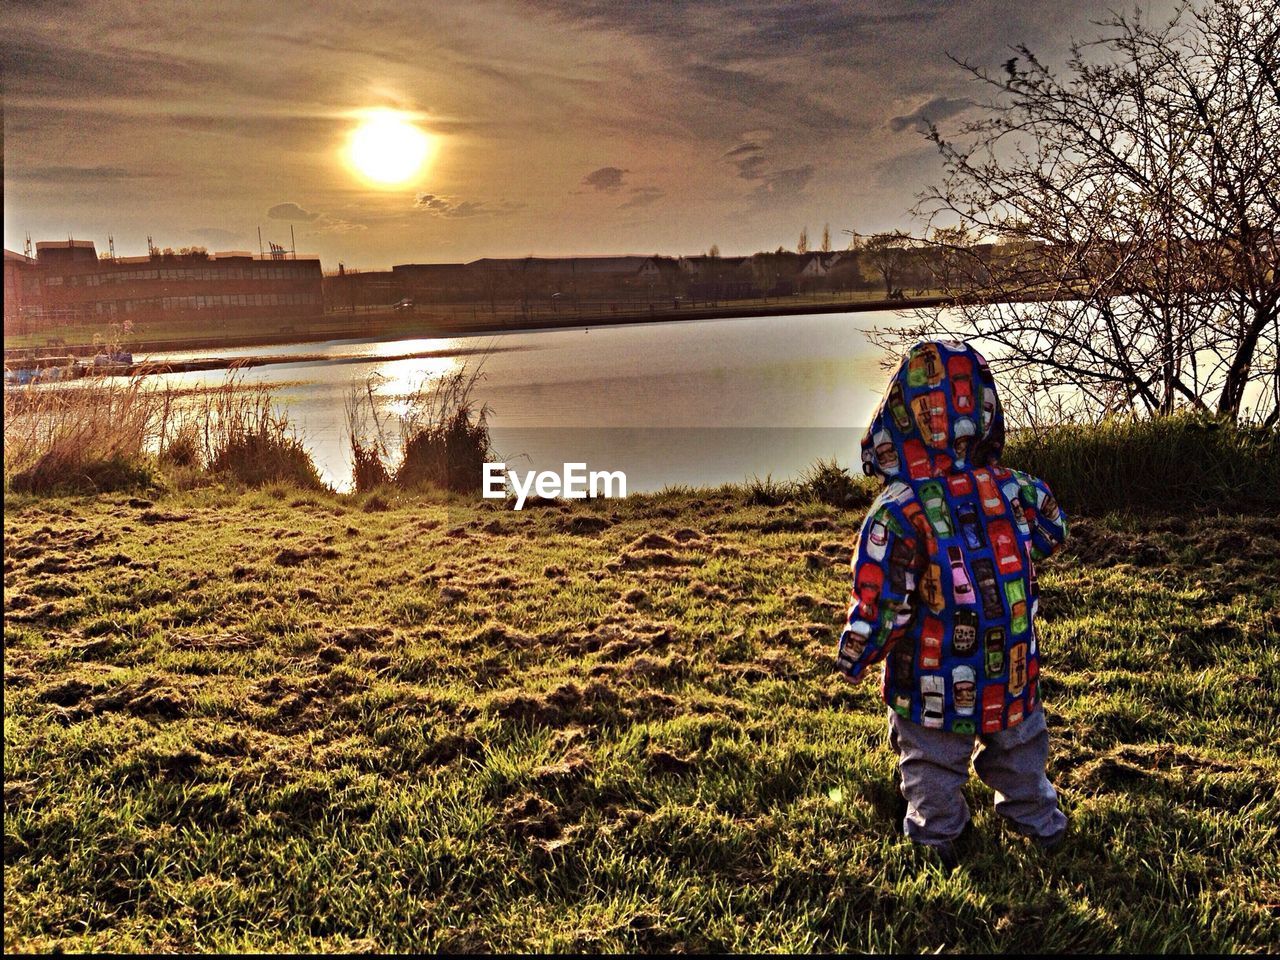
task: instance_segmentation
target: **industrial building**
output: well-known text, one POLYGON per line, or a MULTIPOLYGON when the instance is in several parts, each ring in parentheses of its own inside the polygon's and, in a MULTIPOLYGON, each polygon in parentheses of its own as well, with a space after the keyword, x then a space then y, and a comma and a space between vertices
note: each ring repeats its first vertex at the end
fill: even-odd
POLYGON ((323 313, 322 274, 319 257, 299 256, 278 249, 266 256, 240 251, 210 254, 201 250, 159 251, 140 257, 99 257, 91 240, 37 242, 35 258, 4 250, 4 333, 53 331, 60 326, 95 322, 189 320, 205 323, 244 317, 282 318, 315 315, 323 313))

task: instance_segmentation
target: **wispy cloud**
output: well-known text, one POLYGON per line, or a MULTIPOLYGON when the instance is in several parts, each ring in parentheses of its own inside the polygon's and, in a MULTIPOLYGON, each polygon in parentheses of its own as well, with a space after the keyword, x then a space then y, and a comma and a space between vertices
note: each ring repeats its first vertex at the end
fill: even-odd
POLYGON ((157 172, 133 170, 117 166, 99 166, 85 167, 54 165, 56 166, 20 168, 6 172, 6 177, 16 180, 53 184, 74 184, 145 179, 158 176, 157 172))
POLYGON ((341 234, 366 231, 370 228, 365 224, 340 218, 323 215, 312 224, 316 232, 330 234, 341 234))
POLYGON ((229 246, 239 242, 244 238, 241 234, 221 228, 213 227, 200 227, 189 231, 193 236, 206 243, 221 246, 229 246))
POLYGON ((623 203, 619 205, 619 209, 632 209, 647 206, 659 200, 666 195, 665 191, 659 188, 651 186, 634 187, 630 191, 630 197, 623 203))
POLYGON ((755 184, 750 196, 756 204, 777 204, 795 201, 801 196, 813 177, 816 169, 812 163, 784 166, 778 164, 771 158, 769 148, 770 131, 758 131, 756 137, 745 140, 721 154, 721 159, 736 169, 739 178, 755 184))
POLYGON ((745 141, 722 154, 722 158, 735 167, 740 178, 750 180, 757 180, 764 176, 766 172, 767 163, 764 146, 756 141, 745 141))
POLYGON ((495 203, 477 200, 468 200, 428 193, 420 193, 415 197, 414 205, 416 209, 446 219, 462 219, 481 216, 500 216, 514 213, 524 208, 527 204, 519 201, 501 200, 495 203))
POLYGON ((960 98, 950 98, 943 96, 937 96, 922 104, 910 113, 893 117, 889 120, 888 127, 896 133, 909 128, 925 129, 931 124, 935 124, 975 106, 972 100, 960 98))
POLYGON ((759 143, 752 140, 748 140, 725 152, 723 156, 728 159, 735 159, 750 156, 758 153, 763 150, 763 146, 759 143))
POLYGON ((811 163, 798 166, 763 173, 751 197, 758 203, 780 204, 791 203, 800 197, 814 176, 815 168, 811 163))
POLYGON ((305 209, 295 202, 282 202, 274 205, 267 210, 267 218, 309 224, 312 228, 310 235, 320 234, 340 234, 368 230, 368 225, 364 223, 305 209))

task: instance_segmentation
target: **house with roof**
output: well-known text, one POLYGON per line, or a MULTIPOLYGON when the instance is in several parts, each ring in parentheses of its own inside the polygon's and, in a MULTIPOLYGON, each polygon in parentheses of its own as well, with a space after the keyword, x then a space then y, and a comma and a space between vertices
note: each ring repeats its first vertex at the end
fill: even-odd
POLYGON ((840 262, 844 255, 841 251, 809 253, 802 255, 801 266, 796 275, 798 281, 809 281, 825 279, 840 262))
POLYGON ((722 256, 695 255, 679 258, 678 267, 684 279, 687 295, 694 301, 715 301, 747 298, 753 296, 754 289, 750 262, 752 258, 741 256, 722 256))

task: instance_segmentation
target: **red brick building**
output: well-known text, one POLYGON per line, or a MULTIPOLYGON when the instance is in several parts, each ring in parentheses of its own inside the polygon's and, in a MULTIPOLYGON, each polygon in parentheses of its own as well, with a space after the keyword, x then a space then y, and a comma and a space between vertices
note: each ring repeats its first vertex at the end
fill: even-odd
POLYGON ((99 258, 91 241, 37 242, 35 260, 5 251, 5 332, 54 330, 61 325, 96 322, 186 320, 208 322, 234 318, 314 316, 323 312, 321 263, 317 257, 258 256, 243 252, 209 254, 204 252, 156 253, 144 257, 99 258), (9 294, 11 262, 15 289, 21 290, 11 315, 9 294))
POLYGON ((23 322, 26 315, 25 307, 29 306, 38 295, 38 287, 34 271, 37 261, 33 258, 5 249, 3 253, 3 329, 6 334, 28 332, 23 322))

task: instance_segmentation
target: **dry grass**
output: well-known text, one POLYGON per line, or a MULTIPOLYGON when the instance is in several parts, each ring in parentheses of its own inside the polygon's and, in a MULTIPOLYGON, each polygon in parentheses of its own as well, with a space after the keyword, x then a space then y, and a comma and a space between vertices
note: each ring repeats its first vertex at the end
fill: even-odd
MULTIPOLYGON (((216 473, 226 473, 251 486, 280 482, 291 482, 303 487, 317 489, 323 485, 304 443, 295 430, 286 412, 274 399, 269 387, 260 385, 247 387, 238 382, 233 371, 222 388, 204 394, 197 406, 186 411, 187 416, 196 426, 203 441, 203 460, 208 469, 216 473)), ((188 428, 185 423, 173 435, 181 437, 188 428)))
POLYGON ((353 482, 356 491, 366 491, 390 484, 392 476, 386 465, 390 460, 387 436, 378 413, 377 399, 374 392, 375 379, 371 377, 365 381, 363 387, 353 386, 346 404, 348 430, 353 456, 353 482))
POLYGON ((4 390, 4 475, 10 486, 17 491, 46 492, 60 489, 90 492, 148 485, 154 478, 147 454, 162 434, 170 400, 164 392, 147 386, 140 380, 114 380, 84 381, 62 387, 32 386, 4 390))
POLYGON ((483 359, 472 368, 468 363, 440 377, 426 381, 407 398, 408 408, 398 421, 399 444, 393 443, 387 422, 379 414, 372 380, 352 390, 347 403, 348 430, 353 454, 354 487, 359 493, 390 483, 406 489, 427 487, 459 493, 479 492, 483 462, 492 458, 487 406, 477 404, 471 395, 482 374, 483 359), (392 449, 399 446, 399 462, 393 466, 392 449))
POLYGON ((80 381, 62 386, 31 386, 4 391, 4 475, 7 487, 21 493, 98 492, 154 486, 159 482, 158 467, 226 473, 249 485, 286 481, 314 488, 322 482, 301 439, 267 387, 245 387, 232 371, 223 385, 196 393, 153 384, 143 378, 113 377, 80 381))

